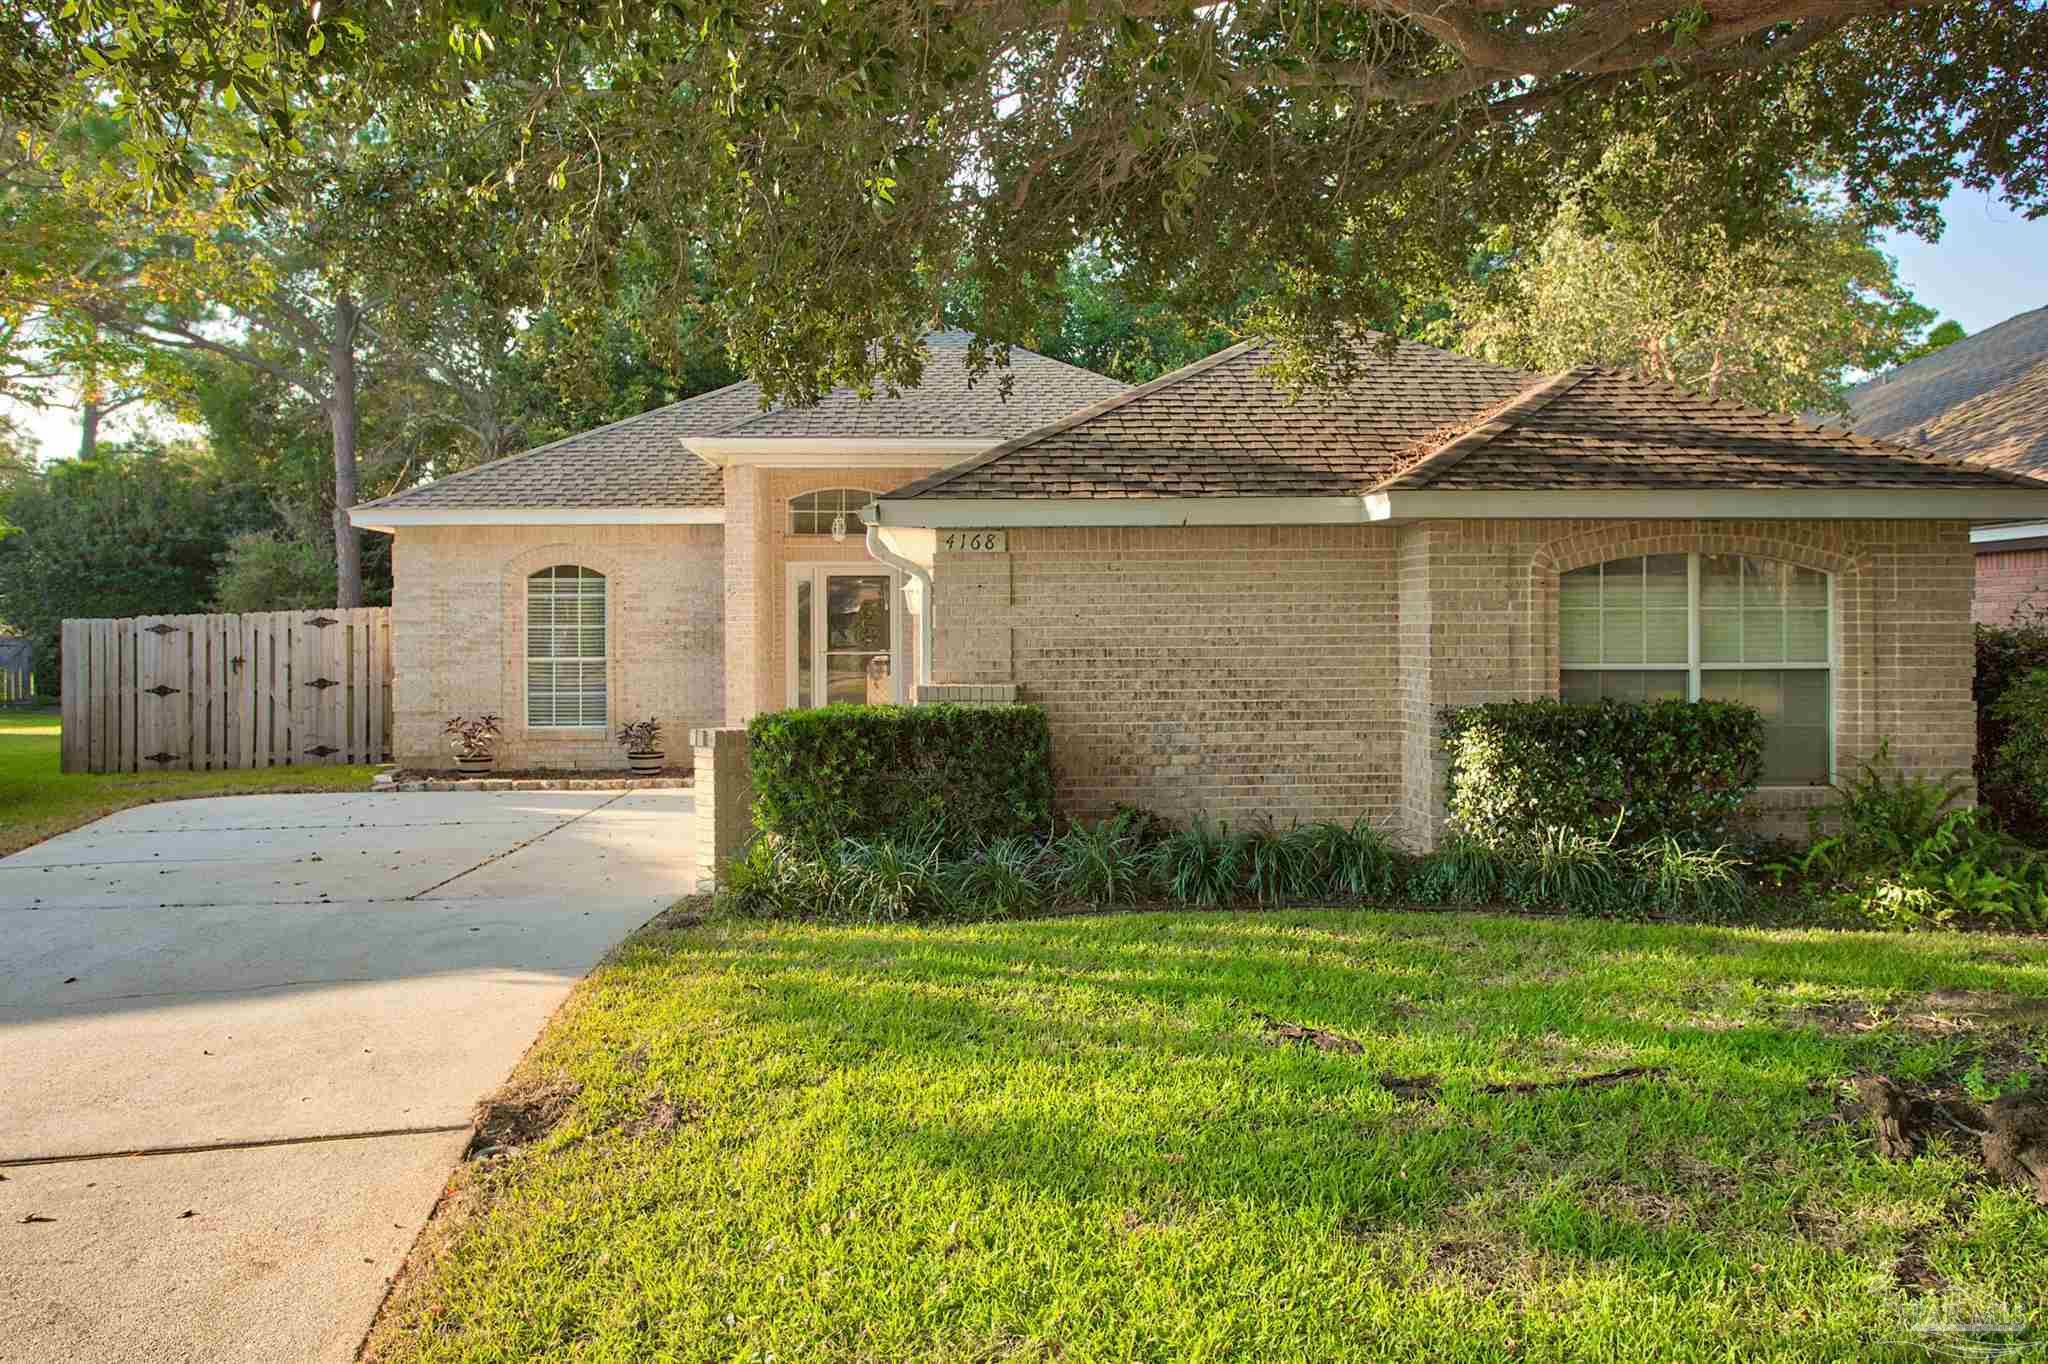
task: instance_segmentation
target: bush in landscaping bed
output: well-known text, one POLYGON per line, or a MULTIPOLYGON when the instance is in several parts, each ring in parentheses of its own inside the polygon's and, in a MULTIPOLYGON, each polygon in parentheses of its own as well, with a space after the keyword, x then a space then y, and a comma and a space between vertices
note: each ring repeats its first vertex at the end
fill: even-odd
POLYGON ((2010 627, 1977 626, 1976 633, 1976 663, 1973 692, 1977 708, 1977 747, 1974 766, 1981 803, 1991 809, 2008 832, 2037 845, 2048 844, 2048 809, 2012 785, 2000 768, 1999 751, 2007 743, 2013 717, 2001 704, 2009 689, 2029 674, 2048 667, 2048 614, 2037 614, 2010 627))
POLYGON ((1042 709, 1023 705, 943 705, 911 706, 841 705, 763 714, 749 725, 755 825, 761 832, 814 849, 848 838, 867 840, 926 835, 958 845, 1049 830, 1052 808, 1049 730, 1042 709))
POLYGON ((2048 822, 2048 665, 2029 672, 2006 689, 1990 711, 2001 731, 2002 739, 1992 754, 1991 783, 2008 799, 2002 812, 2011 828, 2034 830, 2048 822))
POLYGON ((1464 836, 1487 846, 1531 848, 1547 828, 1601 836, 1627 848, 1668 834, 1694 847, 1723 844, 1732 818, 1757 788, 1763 745, 1763 720, 1754 708, 1729 702, 1571 703, 1543 700, 1478 705, 1444 711, 1444 744, 1451 757, 1447 803, 1452 824, 1464 836))

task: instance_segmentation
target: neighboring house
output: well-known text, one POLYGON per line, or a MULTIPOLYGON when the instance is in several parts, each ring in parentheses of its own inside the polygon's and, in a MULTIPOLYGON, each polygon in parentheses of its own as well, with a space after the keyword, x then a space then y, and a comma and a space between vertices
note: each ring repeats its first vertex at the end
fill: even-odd
MULTIPOLYGON (((2048 307, 2024 313, 1893 370, 1851 391, 1850 425, 1857 432, 2015 472, 2048 474, 2048 307)), ((2048 612, 2048 520, 2014 519, 1973 529, 1976 557, 1975 619, 1988 624, 2012 624, 2016 618, 2048 612)))
POLYGON ((1423 846, 1434 838, 1443 796, 1436 715, 1447 704, 1532 697, 1738 697, 1762 707, 1769 724, 1766 806, 1797 811, 1886 740, 1905 770, 1948 775, 1972 759, 1971 524, 2048 513, 2048 483, 1924 455, 1606 370, 1528 375, 1414 344, 1368 355, 1357 383, 1292 399, 1260 376, 1264 350, 1243 344, 1136 389, 1013 350, 1013 393, 965 382, 960 336, 936 336, 924 386, 867 404, 844 392, 813 408, 757 413, 753 389, 739 385, 356 509, 356 524, 394 532, 397 750, 403 763, 434 763, 444 716, 490 708, 507 715, 509 765, 616 764, 605 730, 650 712, 673 724, 743 724, 761 710, 840 699, 1018 696, 1048 709, 1062 809, 1089 816, 1126 800, 1178 816, 1378 819, 1423 846))

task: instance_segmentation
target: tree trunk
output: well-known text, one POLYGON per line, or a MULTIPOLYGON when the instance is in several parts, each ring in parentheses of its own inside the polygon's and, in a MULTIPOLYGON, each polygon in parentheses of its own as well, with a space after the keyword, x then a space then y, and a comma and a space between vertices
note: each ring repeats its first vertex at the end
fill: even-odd
POLYGON ((361 557, 359 536, 349 519, 349 509, 357 499, 357 384, 355 348, 361 312, 352 299, 344 295, 336 302, 329 356, 331 392, 327 403, 332 435, 334 466, 334 531, 337 572, 337 607, 350 608, 362 605, 361 557))
POLYGON ((81 460, 90 460, 96 455, 100 423, 102 419, 102 409, 96 401, 86 397, 81 403, 81 429, 78 456, 81 460))

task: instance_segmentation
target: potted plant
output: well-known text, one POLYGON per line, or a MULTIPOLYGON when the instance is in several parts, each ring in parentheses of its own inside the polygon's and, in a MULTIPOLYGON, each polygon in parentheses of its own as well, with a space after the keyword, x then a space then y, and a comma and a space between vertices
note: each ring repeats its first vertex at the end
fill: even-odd
POLYGON ((623 725, 617 736, 617 743, 626 749, 629 768, 635 775, 658 775, 665 767, 665 756, 661 746, 661 724, 658 719, 651 718, 623 725))
POLYGON ((451 718, 444 727, 444 734, 454 752, 457 771, 466 775, 480 775, 491 771, 495 761, 494 744, 501 737, 500 718, 492 713, 474 719, 458 716, 451 718))

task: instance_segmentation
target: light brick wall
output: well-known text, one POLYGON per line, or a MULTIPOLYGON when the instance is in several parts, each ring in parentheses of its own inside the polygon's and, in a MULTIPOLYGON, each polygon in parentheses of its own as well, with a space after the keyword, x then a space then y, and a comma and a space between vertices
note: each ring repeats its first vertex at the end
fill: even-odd
POLYGON ((1835 574, 1837 768, 1848 773, 1885 739, 1902 769, 1936 776, 1968 771, 1973 744, 1970 545, 1962 523, 1471 520, 1418 523, 1398 528, 1012 529, 1008 555, 937 555, 935 680, 942 683, 1012 682, 1050 713, 1062 809, 1083 816, 1129 800, 1167 813, 1348 819, 1364 812, 1423 846, 1435 836, 1444 798, 1435 717, 1442 706, 1556 694, 1558 574, 1603 559, 1662 552, 1739 552, 1800 563, 1835 574))
POLYGON ((439 731, 448 716, 495 711, 505 718, 506 737, 498 749, 501 768, 617 768, 625 765, 611 735, 624 721, 657 715, 664 724, 666 750, 676 766, 689 762, 688 729, 720 722, 723 703, 722 535, 720 526, 412 527, 397 532, 393 553, 394 753, 408 767, 440 768, 452 765, 439 731), (554 564, 580 564, 606 574, 609 623, 608 723, 605 730, 528 730, 524 689, 526 577, 554 564))
POLYGON ((1978 554, 1975 559, 1974 618, 1982 624, 2005 626, 2048 612, 2048 547, 1978 554))
MULTIPOLYGON (((816 468, 729 467, 726 472, 726 578, 729 672, 726 682, 726 724, 744 725, 757 713, 787 707, 790 634, 788 595, 789 565, 844 564, 880 574, 891 570, 869 559, 862 534, 854 531, 841 543, 826 535, 790 534, 789 500, 803 493, 841 487, 886 491, 931 473, 932 467, 836 468, 822 465, 816 468)), ((891 663, 905 672, 904 697, 914 696, 910 664, 915 652, 917 621, 906 611, 902 632, 902 656, 891 663)))
POLYGON ((1019 681, 1024 699, 1045 706, 1054 734, 1054 765, 1063 809, 1091 816, 1127 800, 1182 817, 1202 812, 1238 823, 1260 813, 1351 818, 1363 810, 1387 818, 1397 801, 1400 718, 1389 709, 1395 665, 1392 531, 1361 528, 1010 530, 1008 555, 937 555, 935 675, 940 683, 1019 681))

